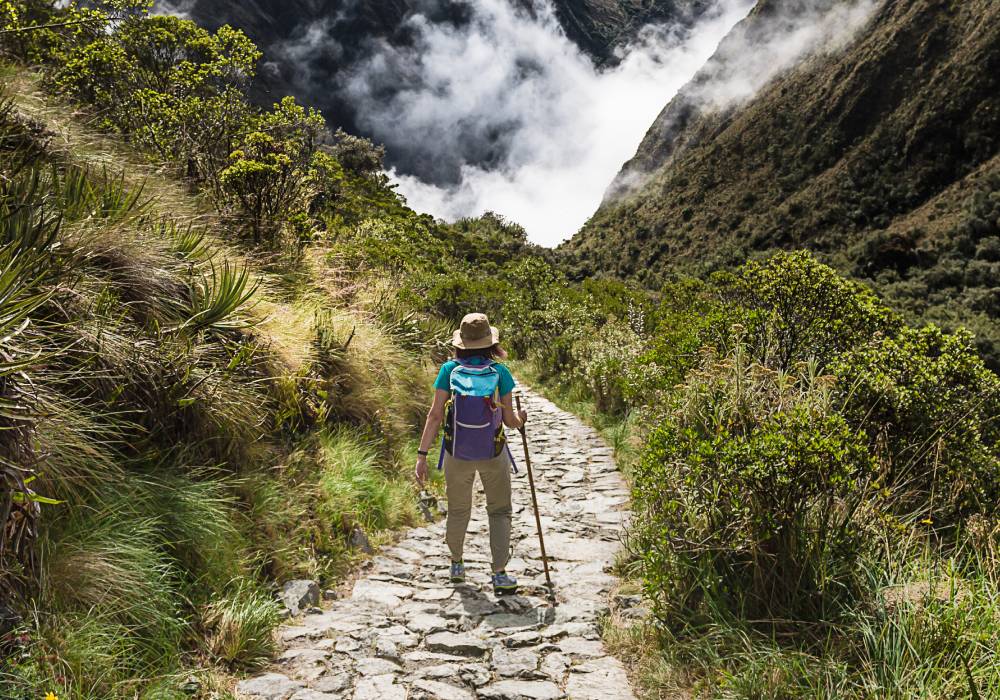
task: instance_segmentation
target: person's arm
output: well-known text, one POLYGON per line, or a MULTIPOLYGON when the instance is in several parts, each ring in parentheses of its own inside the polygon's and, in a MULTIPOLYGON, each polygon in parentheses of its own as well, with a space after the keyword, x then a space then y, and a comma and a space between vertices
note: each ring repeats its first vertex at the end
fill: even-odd
POLYGON ((508 393, 500 398, 500 402, 502 409, 504 425, 512 429, 519 430, 525 425, 527 418, 527 412, 523 410, 516 412, 513 405, 512 393, 508 393))
MULTIPOLYGON (((449 392, 441 389, 436 389, 432 405, 428 413, 418 449, 419 452, 428 453, 445 418, 445 406, 449 397, 449 392)), ((418 454, 415 470, 415 475, 418 482, 423 485, 428 473, 427 454, 418 454)))

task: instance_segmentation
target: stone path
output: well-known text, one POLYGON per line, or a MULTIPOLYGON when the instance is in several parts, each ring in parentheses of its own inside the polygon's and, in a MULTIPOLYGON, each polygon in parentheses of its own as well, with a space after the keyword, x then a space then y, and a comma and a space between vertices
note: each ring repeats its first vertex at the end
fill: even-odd
POLYGON ((620 662, 606 653, 597 627, 615 580, 607 571, 619 546, 628 493, 608 448, 594 431, 546 400, 526 390, 522 394, 529 413, 528 430, 546 545, 557 594, 556 605, 547 600, 520 435, 511 436, 520 472, 514 479, 514 555, 507 568, 523 584, 519 595, 496 598, 489 583, 489 553, 486 515, 481 495, 474 510, 466 545, 467 584, 451 585, 446 578, 449 559, 444 541, 444 521, 412 530, 399 543, 375 556, 354 586, 350 597, 335 601, 327 608, 295 619, 279 631, 284 650, 270 672, 239 683, 238 697, 266 700, 635 700, 620 662))

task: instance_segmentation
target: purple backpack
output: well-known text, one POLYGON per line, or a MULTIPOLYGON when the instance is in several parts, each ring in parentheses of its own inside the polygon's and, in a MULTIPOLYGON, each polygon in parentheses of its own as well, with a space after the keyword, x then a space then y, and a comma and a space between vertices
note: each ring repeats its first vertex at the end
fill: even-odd
POLYGON ((502 424, 502 409, 499 402, 499 388, 500 374, 492 362, 488 361, 484 364, 476 364, 460 361, 450 374, 449 383, 451 398, 445 423, 443 456, 445 450, 459 460, 487 460, 498 456, 508 448, 502 424))

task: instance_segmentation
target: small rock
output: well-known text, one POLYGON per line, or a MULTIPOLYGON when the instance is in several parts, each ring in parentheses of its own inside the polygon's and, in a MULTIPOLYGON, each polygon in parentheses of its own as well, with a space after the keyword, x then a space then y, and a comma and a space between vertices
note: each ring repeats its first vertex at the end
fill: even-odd
POLYGON ((437 615, 422 613, 412 616, 405 624, 411 630, 422 633, 431 633, 446 630, 448 626, 447 620, 437 615))
POLYGON ((445 663, 436 665, 424 667, 419 669, 415 672, 416 676, 424 678, 454 678, 459 676, 460 667, 454 663, 445 663))
POLYGON ((443 662, 458 661, 464 661, 465 657, 449 654, 431 652, 420 650, 405 653, 402 658, 405 663, 410 664, 419 664, 431 661, 439 661, 443 662))
POLYGON ((617 607, 624 610, 625 609, 636 607, 642 603, 642 597, 639 595, 629 595, 619 594, 614 597, 614 601, 617 607))
POLYGON ((621 618, 632 621, 639 622, 648 620, 652 615, 651 610, 646 606, 641 605, 621 611, 621 618))
POLYGON ((390 674, 396 673, 400 670, 399 666, 394 662, 384 658, 365 658, 359 660, 356 665, 356 669, 359 674, 363 676, 372 676, 390 674))
POLYGON ((348 542, 351 548, 358 550, 369 555, 374 554, 374 550, 368 538, 360 526, 356 525, 351 530, 348 542))
POLYGON ((375 642, 375 648, 376 656, 386 659, 395 660, 399 660, 399 653, 396 644, 391 640, 381 635, 375 642))
POLYGON ((569 656, 558 652, 554 652, 546 656, 542 661, 540 669, 541 673, 561 686, 567 671, 571 665, 571 660, 569 656))
POLYGON ((558 642, 558 646, 561 651, 572 656, 587 657, 600 657, 606 655, 603 645, 600 641, 594 641, 576 637, 569 637, 558 642))
POLYGON ((343 637, 336 642, 335 649, 337 652, 344 653, 348 653, 357 651, 361 648, 361 644, 355 639, 348 637, 343 637))
POLYGON ((320 590, 318 584, 311 580, 294 580, 284 583, 279 598, 291 615, 298 615, 302 611, 308 608, 318 606, 320 601, 320 590))
POLYGON ((400 605, 402 600, 408 598, 413 595, 413 589, 408 587, 390 583, 365 579, 361 579, 355 583, 352 592, 352 599, 359 601, 367 601, 390 608, 394 608, 400 605))
POLYGON ((608 668, 591 672, 581 673, 575 670, 569 674, 569 678, 566 684, 567 694, 574 700, 634 700, 634 696, 629 689, 627 677, 624 670, 619 664, 616 668, 608 668))
POLYGON ((529 649, 509 650, 499 646, 493 651, 491 665, 498 675, 504 677, 532 677, 536 673, 538 666, 538 653, 529 649))
POLYGON ((535 631, 527 631, 514 634, 507 637, 502 640, 503 645, 509 648, 515 648, 535 645, 541 642, 541 636, 539 632, 535 631))
POLYGON ((324 612, 322 608, 313 606, 305 610, 306 615, 320 615, 324 612))
POLYGON ((340 672, 334 674, 323 676, 313 683, 314 688, 320 692, 336 694, 350 687, 353 678, 347 672, 340 672))
POLYGON ((390 674, 361 678, 355 688, 352 700, 406 700, 406 689, 402 686, 395 683, 395 676, 390 674))
POLYGON ((419 642, 419 637, 401 625, 392 625, 379 631, 379 639, 385 639, 399 647, 403 647, 409 649, 418 646, 419 642))
POLYGON ((328 601, 332 601, 338 599, 339 595, 337 591, 333 589, 325 589, 323 592, 323 600, 328 601))
POLYGON ((428 650, 450 654, 456 654, 468 656, 480 656, 486 653, 488 647, 484 641, 468 633, 439 632, 428 636, 425 640, 425 645, 428 650))
POLYGON ((458 676, 466 683, 477 688, 484 686, 492 680, 492 676, 487 666, 482 663, 470 663, 462 666, 458 676))
POLYGON ((536 627, 540 624, 540 612, 533 610, 531 611, 517 614, 513 613, 499 613, 487 615, 483 618, 482 624, 486 627, 499 630, 504 629, 512 630, 536 627))

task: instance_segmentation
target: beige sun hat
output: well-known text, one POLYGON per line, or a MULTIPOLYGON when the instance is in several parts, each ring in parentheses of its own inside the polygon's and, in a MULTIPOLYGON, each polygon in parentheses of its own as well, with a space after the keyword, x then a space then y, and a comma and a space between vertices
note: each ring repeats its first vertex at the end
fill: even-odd
POLYGON ((480 313, 470 313, 463 317, 460 328, 453 333, 452 343, 456 348, 472 350, 489 348, 499 342, 499 334, 498 329, 490 325, 487 315, 480 313))

